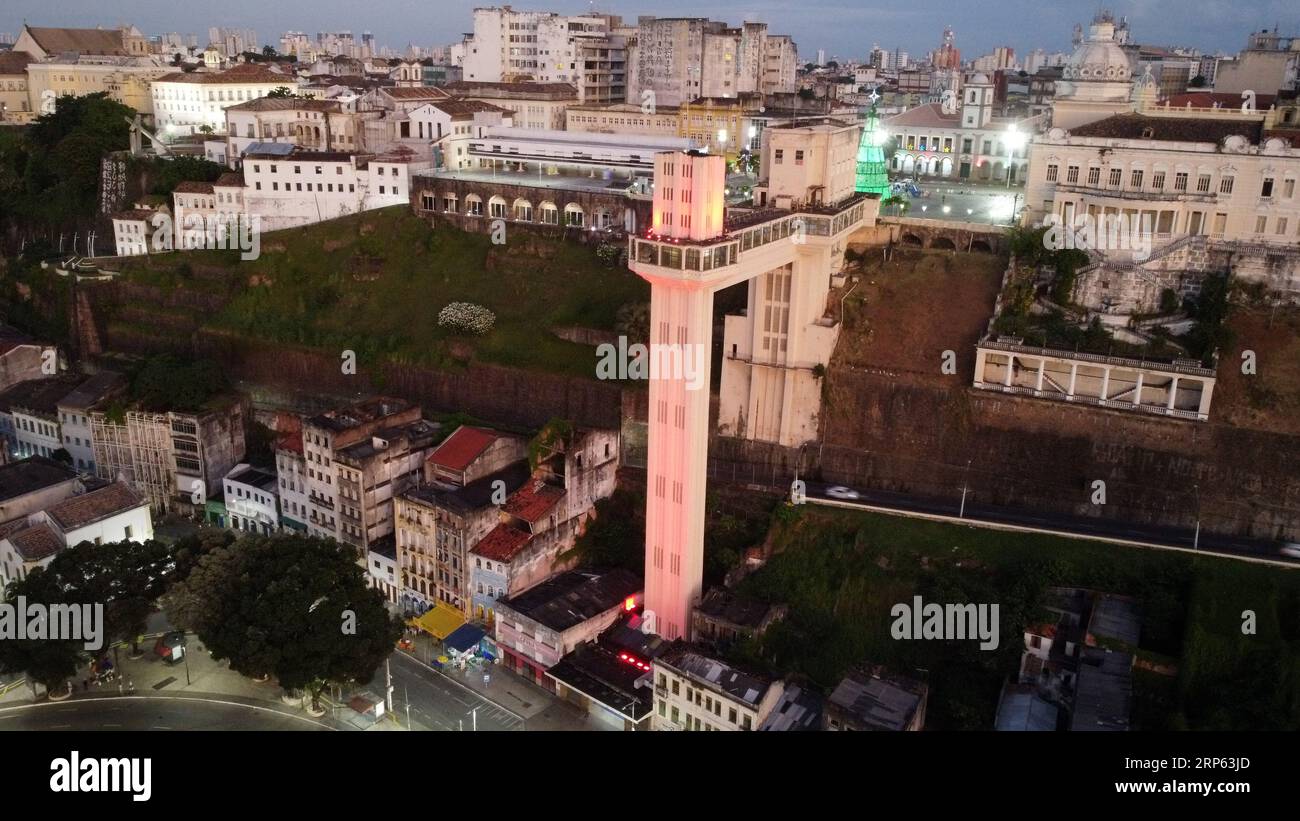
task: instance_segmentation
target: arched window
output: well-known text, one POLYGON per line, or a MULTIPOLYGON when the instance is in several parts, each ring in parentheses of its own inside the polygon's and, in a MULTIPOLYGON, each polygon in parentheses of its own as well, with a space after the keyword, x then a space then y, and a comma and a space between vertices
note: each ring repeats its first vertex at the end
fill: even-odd
POLYGON ((514 203, 514 218, 519 221, 526 222, 531 222, 533 219, 533 206, 528 200, 522 199, 516 199, 514 203))
POLYGON ((585 215, 583 209, 575 203, 571 203, 565 206, 565 224, 570 227, 583 227, 585 224, 585 215))

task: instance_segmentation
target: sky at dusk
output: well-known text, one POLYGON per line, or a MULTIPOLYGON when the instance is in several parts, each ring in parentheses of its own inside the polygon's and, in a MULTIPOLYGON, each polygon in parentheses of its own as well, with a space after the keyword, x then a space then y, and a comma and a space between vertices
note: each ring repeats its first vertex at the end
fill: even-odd
MULTIPOLYGON (((1064 0, 898 0, 890 3, 844 0, 740 0, 714 3, 709 0, 606 0, 595 4, 579 0, 547 0, 511 4, 517 9, 535 9, 571 13, 595 10, 635 19, 637 15, 709 17, 735 24, 745 20, 768 22, 770 32, 793 34, 802 56, 812 59, 820 47, 840 58, 863 57, 876 42, 886 48, 899 47, 918 57, 938 45, 945 24, 953 26, 963 57, 974 58, 998 45, 1011 45, 1019 55, 1039 46, 1049 51, 1069 51, 1072 24, 1089 20, 1099 4, 1064 0)), ((401 50, 409 43, 424 46, 449 44, 472 29, 472 8, 495 4, 488 0, 296 0, 228 0, 215 4, 122 0, 5 0, 0 11, 0 32, 18 33, 24 21, 33 25, 89 27, 133 23, 148 35, 174 31, 197 34, 202 42, 210 25, 255 28, 262 44, 276 44, 285 30, 374 32, 378 43, 401 50)), ((1237 52, 1251 31, 1280 25, 1283 34, 1300 34, 1300 4, 1292 0, 1118 0, 1110 5, 1115 14, 1128 17, 1137 42, 1237 52)))

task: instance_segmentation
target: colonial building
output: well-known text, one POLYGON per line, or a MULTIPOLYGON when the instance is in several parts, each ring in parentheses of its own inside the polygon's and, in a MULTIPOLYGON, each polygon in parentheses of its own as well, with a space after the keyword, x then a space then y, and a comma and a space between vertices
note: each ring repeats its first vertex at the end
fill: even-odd
POLYGON ((1027 139, 1041 124, 1041 119, 995 116, 994 84, 987 75, 980 73, 970 78, 961 95, 949 103, 933 102, 905 111, 885 120, 885 130, 894 140, 895 147, 890 169, 901 175, 923 177, 927 176, 1022 184, 1028 171, 1027 139))
POLYGON ((232 105, 264 97, 280 88, 295 90, 298 84, 297 77, 254 63, 243 63, 223 71, 174 72, 158 78, 152 84, 153 111, 157 127, 164 135, 193 133, 206 127, 214 132, 221 132, 226 126, 225 109, 232 105))

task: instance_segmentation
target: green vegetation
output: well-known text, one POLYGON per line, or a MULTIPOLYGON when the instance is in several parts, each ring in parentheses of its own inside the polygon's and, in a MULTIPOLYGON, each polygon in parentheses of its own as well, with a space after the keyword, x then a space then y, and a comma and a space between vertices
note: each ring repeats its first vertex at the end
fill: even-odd
POLYGON ((133 109, 113 101, 104 92, 80 97, 66 96, 59 98, 55 113, 42 115, 27 129, 0 128, 0 228, 14 227, 41 231, 70 231, 94 218, 98 199, 101 157, 107 152, 129 148, 129 120, 135 113, 133 109))
POLYGON ((541 238, 517 229, 504 247, 491 245, 490 238, 441 225, 434 229, 401 206, 262 236, 260 259, 241 263, 234 251, 193 251, 131 260, 124 268, 128 279, 165 288, 182 287, 235 294, 223 310, 206 320, 209 325, 253 338, 331 351, 354 350, 361 364, 383 360, 452 369, 472 360, 595 378, 595 349, 559 339, 550 329, 569 325, 613 331, 619 307, 648 300, 648 286, 631 272, 607 268, 591 249, 572 243, 541 238), (483 336, 467 335, 437 324, 439 311, 455 300, 485 306, 496 315, 495 327, 483 336), (195 273, 187 278, 182 265, 195 273))
POLYGON ((204 409, 209 401, 227 391, 229 384, 221 367, 210 360, 183 361, 169 355, 160 355, 147 360, 131 380, 131 396, 147 411, 198 411, 204 409))
POLYGON ((954 526, 882 515, 810 508, 774 528, 775 557, 741 584, 742 591, 763 600, 790 603, 789 620, 773 627, 761 641, 737 648, 738 660, 764 664, 775 671, 803 676, 822 687, 832 687, 846 671, 865 662, 882 663, 906 675, 926 670, 932 693, 926 727, 938 729, 988 729, 991 725, 1001 684, 1018 669, 1024 625, 1040 619, 1042 595, 1049 585, 1078 586, 1139 598, 1144 618, 1138 658, 1178 665, 1177 679, 1143 672, 1135 676, 1134 722, 1144 728, 1239 729, 1300 729, 1300 573, 1235 561, 1113 546, 1095 542, 954 526), (927 602, 999 603, 1001 644, 997 651, 981 652, 975 642, 897 641, 890 637, 891 607, 918 594, 927 602), (1258 615, 1257 634, 1242 635, 1242 613, 1250 609, 1258 615))
POLYGON ((336 542, 294 535, 250 536, 204 553, 186 579, 173 587, 166 596, 164 608, 173 625, 195 631, 216 659, 228 659, 232 669, 249 677, 275 676, 281 686, 290 691, 306 690, 319 711, 319 697, 329 683, 368 682, 401 635, 402 623, 387 613, 382 595, 368 585, 364 569, 356 563, 356 550, 336 542))

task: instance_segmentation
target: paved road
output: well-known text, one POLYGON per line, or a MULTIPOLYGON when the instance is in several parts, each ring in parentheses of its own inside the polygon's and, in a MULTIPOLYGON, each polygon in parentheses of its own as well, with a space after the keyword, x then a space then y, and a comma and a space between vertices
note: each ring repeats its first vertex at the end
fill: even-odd
MULTIPOLYGON (((963 518, 972 523, 1011 525, 1060 534, 1119 540, 1155 547, 1169 547, 1191 550, 1195 544, 1199 552, 1300 566, 1300 562, 1280 555, 1274 543, 1201 533, 1198 543, 1194 531, 1175 528, 1139 525, 1115 521, 1015 509, 983 504, 967 499, 963 518)), ((807 492, 809 502, 866 508, 877 507, 899 512, 955 517, 961 513, 960 501, 938 500, 892 492, 855 490, 856 499, 835 498, 826 492, 831 485, 808 483, 807 492)))
MULTIPOLYGON (((399 651, 391 656, 394 713, 403 727, 407 723, 406 698, 410 700, 410 718, 413 729, 442 730, 471 730, 474 725, 473 713, 477 708, 477 729, 481 731, 523 730, 525 725, 519 716, 497 706, 476 693, 436 673, 399 651)), ((384 686, 384 673, 382 669, 367 689, 381 696, 384 686)))
MULTIPOLYGON (((923 181, 918 184, 924 196, 910 198, 910 206, 905 216, 909 218, 916 218, 994 224, 1005 227, 1010 222, 1012 205, 1021 210, 1025 206, 1024 189, 1019 187, 1003 188, 995 186, 962 186, 952 182, 934 183, 923 181)), ((894 216, 892 209, 885 209, 881 216, 894 216)))
POLYGON ((216 702, 196 699, 139 696, 85 699, 0 709, 0 731, 37 730, 110 731, 227 730, 321 731, 331 728, 304 717, 290 715, 267 708, 228 702, 216 702))

